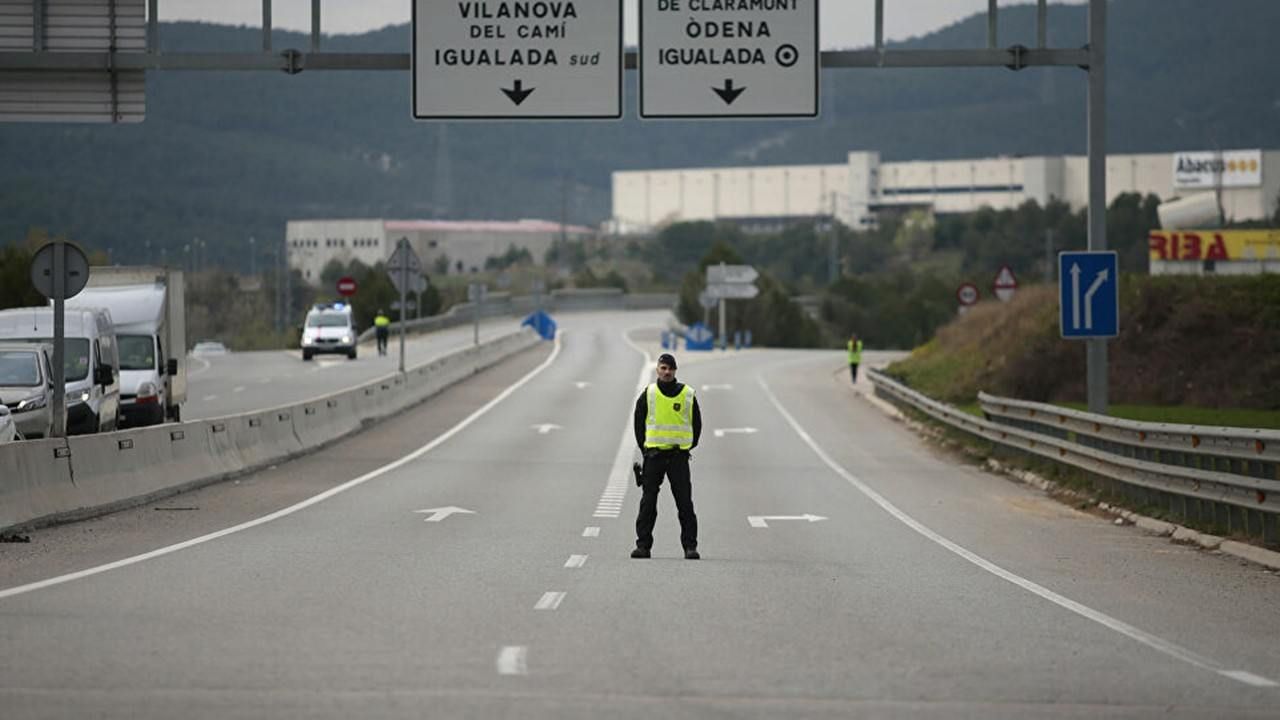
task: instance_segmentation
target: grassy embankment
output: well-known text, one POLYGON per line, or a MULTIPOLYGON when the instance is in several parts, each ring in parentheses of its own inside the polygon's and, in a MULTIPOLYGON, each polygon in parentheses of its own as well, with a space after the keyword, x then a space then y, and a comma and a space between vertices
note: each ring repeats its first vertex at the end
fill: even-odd
MULTIPOLYGON (((1109 343, 1111 415, 1143 421, 1280 429, 1280 276, 1191 278, 1127 276, 1121 282, 1121 335, 1109 343)), ((1011 303, 984 302, 940 330, 935 338, 889 369, 889 373, 930 396, 979 414, 976 397, 980 390, 998 395, 1083 409, 1085 397, 1085 353, 1083 343, 1059 338, 1056 287, 1036 286, 1022 289, 1011 303)))

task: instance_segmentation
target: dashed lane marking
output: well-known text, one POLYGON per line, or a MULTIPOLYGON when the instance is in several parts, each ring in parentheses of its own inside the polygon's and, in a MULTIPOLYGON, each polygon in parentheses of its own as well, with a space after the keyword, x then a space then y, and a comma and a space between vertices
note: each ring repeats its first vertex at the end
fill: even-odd
POLYGON ((527 675, 527 646, 506 646, 501 649, 496 662, 497 670, 500 675, 527 675))
POLYGON ((582 534, 583 537, 599 537, 600 533, 600 527, 594 526, 590 526, 585 528, 582 534))
POLYGON ((582 554, 570 555, 564 566, 566 568, 582 568, 587 561, 588 555, 582 554))
POLYGON ((560 591, 549 591, 544 593, 535 606, 534 610, 554 610, 558 608, 566 596, 566 592, 560 591))

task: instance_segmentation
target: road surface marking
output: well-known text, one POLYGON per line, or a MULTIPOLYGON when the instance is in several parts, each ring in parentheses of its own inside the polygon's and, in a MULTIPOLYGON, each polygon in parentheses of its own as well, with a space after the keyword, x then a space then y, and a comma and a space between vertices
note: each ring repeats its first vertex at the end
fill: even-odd
POLYGON ((993 563, 937 533, 900 509, 840 465, 826 453, 779 401, 760 374, 756 379, 770 401, 792 428, 827 466, 889 514, 919 534, 984 570, 1080 616, 1093 621, 1151 648, 1201 669, 1210 671, 1255 686, 1276 687, 1278 683, 1241 670, 1232 670, 1220 663, 1068 598, 993 563))
POLYGON ((476 421, 541 373, 557 359, 562 347, 562 338, 566 331, 557 332, 552 354, 538 366, 509 386, 501 393, 448 430, 425 445, 399 459, 296 504, 253 520, 185 541, 113 562, 0 591, 1 599, 77 580, 163 556, 280 519, 354 488, 414 461, 430 452, 476 421))
POLYGON ((554 610, 558 608, 562 602, 566 594, 564 591, 549 591, 544 593, 538 602, 535 606, 534 610, 554 610))
POLYGON ((233 393, 241 393, 246 389, 245 386, 237 386, 233 389, 233 393))
MULTIPOLYGON (((624 424, 618 448, 606 485, 592 517, 616 519, 620 517, 623 503, 628 489, 634 482, 631 466, 635 440, 633 426, 628 414, 628 420, 624 424)), ((644 360, 639 370, 638 387, 643 388, 652 372, 652 357, 647 351, 631 341, 627 334, 630 330, 622 332, 622 338, 625 343, 644 356, 644 360)))
POLYGON ((527 646, 506 646, 500 651, 496 662, 498 673, 502 675, 527 675, 527 646))
POLYGON ((424 522, 439 522, 455 514, 475 514, 475 511, 454 506, 447 507, 415 510, 414 513, 419 514, 430 514, 430 516, 424 519, 424 522))
POLYGON ((584 529, 582 536, 585 537, 599 537, 600 533, 600 527, 594 526, 589 526, 584 529))
POLYGON ((198 357, 191 356, 190 359, 194 362, 201 363, 203 366, 197 370, 188 372, 187 376, 188 378, 196 376, 206 371, 211 367, 211 363, 208 361, 198 357))
POLYGON ((216 395, 207 395, 209 396, 205 396, 202 400, 204 402, 209 402, 217 399, 219 397, 216 395))
POLYGON ((748 521, 751 527, 758 528, 769 528, 767 521, 794 520, 805 520, 811 523, 827 520, 828 518, 811 514, 806 514, 801 516, 748 516, 748 521))
POLYGON ((582 554, 584 555, 573 554, 575 555, 570 555, 564 566, 566 568, 581 568, 585 565, 588 555, 582 554))
POLYGON ((756 428, 746 427, 740 428, 720 428, 713 431, 714 436, 718 438, 722 438, 727 434, 742 434, 749 435, 754 434, 759 431, 756 428))

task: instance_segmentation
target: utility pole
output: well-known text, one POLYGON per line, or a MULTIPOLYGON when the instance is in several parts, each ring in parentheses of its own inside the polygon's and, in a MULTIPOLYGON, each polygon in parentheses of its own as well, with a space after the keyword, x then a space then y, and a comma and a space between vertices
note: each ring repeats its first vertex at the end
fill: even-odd
POLYGON ((249 236, 249 247, 250 277, 256 277, 256 240, 254 236, 249 236))
MULTIPOLYGON (((1106 223, 1106 22, 1107 0, 1090 0, 1088 13, 1089 35, 1088 107, 1087 134, 1089 177, 1088 249, 1096 253, 1107 250, 1106 223)), ((1108 348, 1106 339, 1088 339, 1086 344, 1088 412, 1105 415, 1108 410, 1108 348)))

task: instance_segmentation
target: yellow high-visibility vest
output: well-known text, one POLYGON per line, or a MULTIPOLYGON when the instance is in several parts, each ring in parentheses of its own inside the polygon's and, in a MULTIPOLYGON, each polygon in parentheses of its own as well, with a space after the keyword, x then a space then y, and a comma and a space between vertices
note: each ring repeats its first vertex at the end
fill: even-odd
POLYGON ((847 343, 848 353, 848 360, 849 364, 861 364, 861 359, 863 347, 863 342, 857 339, 856 344, 852 339, 847 343))
POLYGON ((389 327, 390 321, 388 317, 381 315, 375 317, 374 323, 376 327, 389 327))
POLYGON ((691 450, 693 441, 692 410, 694 395, 692 388, 686 384, 680 394, 675 397, 668 397, 660 392, 656 383, 651 383, 647 389, 647 409, 645 439, 645 448, 679 448, 683 450, 691 450))

